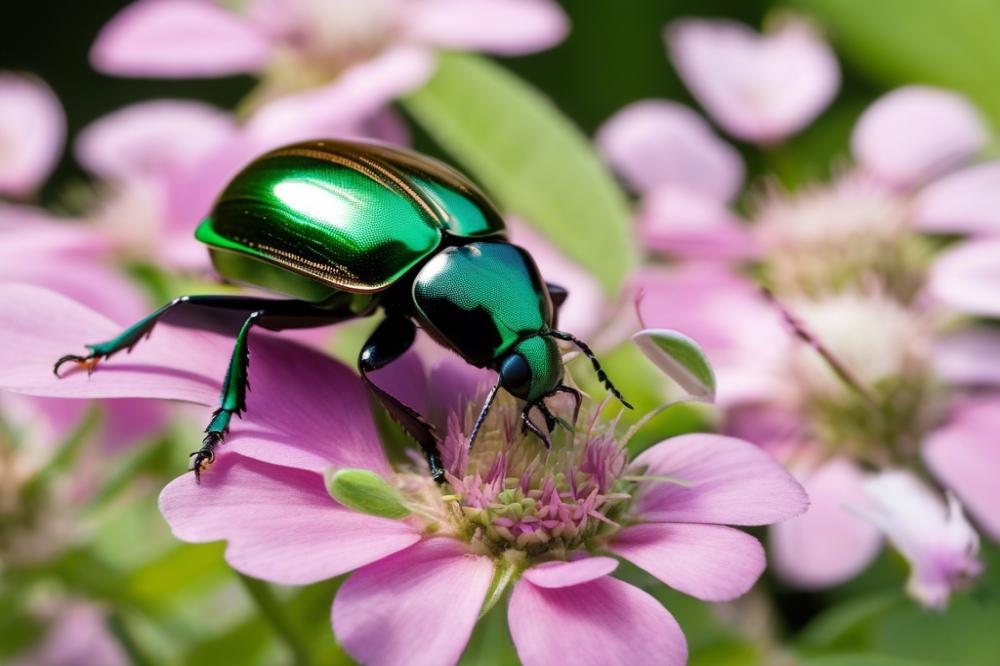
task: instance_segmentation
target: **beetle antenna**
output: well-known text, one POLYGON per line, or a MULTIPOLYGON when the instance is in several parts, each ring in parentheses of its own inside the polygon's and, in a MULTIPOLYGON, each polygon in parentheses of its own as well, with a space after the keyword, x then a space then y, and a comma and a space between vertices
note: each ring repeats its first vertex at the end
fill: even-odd
POLYGON ((491 389, 479 414, 471 432, 467 445, 467 450, 471 451, 473 444, 489 410, 496 396, 501 385, 501 379, 499 374, 497 380, 491 389))
POLYGON ((590 359, 598 378, 604 385, 618 400, 624 406, 629 409, 633 409, 633 406, 625 400, 621 393, 617 390, 601 366, 598 360, 590 347, 586 343, 569 333, 554 330, 547 332, 549 336, 562 340, 571 342, 577 346, 586 357, 590 359))

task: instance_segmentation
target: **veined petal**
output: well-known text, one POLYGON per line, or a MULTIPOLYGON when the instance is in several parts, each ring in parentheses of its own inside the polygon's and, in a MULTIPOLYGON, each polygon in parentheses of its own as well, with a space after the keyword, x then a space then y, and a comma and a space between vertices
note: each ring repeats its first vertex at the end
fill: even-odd
POLYGON ((518 582, 511 596, 508 613, 510 630, 521 661, 526 666, 550 666, 554 664, 572 664, 582 666, 633 666, 637 664, 656 664, 664 666, 679 666, 686 662, 687 652, 686 640, 675 619, 658 601, 645 592, 625 582, 606 576, 601 578, 569 587, 549 588, 539 587, 525 578, 518 582))
POLYGON ((636 102, 619 111, 599 128, 595 140, 603 156, 633 190, 644 193, 660 186, 679 186, 701 194, 715 202, 725 202, 733 198, 741 187, 744 174, 742 159, 736 151, 713 133, 707 122, 692 110, 674 102, 652 99, 636 102))
POLYGON ((656 188, 643 199, 639 211, 638 222, 642 238, 648 247, 662 253, 688 259, 701 259, 731 261, 754 258, 759 252, 755 239, 739 219, 723 203, 683 187, 663 186, 656 188))
POLYGON ((562 41, 569 29, 567 17, 557 3, 550 0, 414 0, 401 9, 400 26, 403 35, 413 41, 452 50, 479 51, 504 55, 517 55, 546 49, 562 41))
POLYGON ((760 36, 745 25, 733 21, 684 19, 670 24, 664 34, 672 61, 687 86, 712 117, 733 136, 760 143, 774 142, 800 130, 817 116, 831 101, 840 84, 840 72, 832 50, 805 21, 794 19, 786 20, 772 33, 760 36))
POLYGON ((122 76, 179 78, 221 76, 258 71, 264 64, 270 49, 269 43, 251 22, 208 0, 137 0, 114 16, 100 31, 90 53, 91 64, 99 71, 122 76))
POLYGON ((983 236, 1000 236, 1000 161, 993 161, 966 168, 933 182, 919 192, 914 201, 912 215, 917 226, 926 231, 951 234, 956 233, 983 236))
POLYGON ((593 581, 608 575, 617 568, 618 562, 612 558, 606 557, 587 557, 577 560, 565 562, 557 561, 549 562, 530 568, 524 572, 523 578, 536 586, 544 588, 563 588, 593 581))
POLYGON ((370 516, 341 507, 327 494, 321 474, 271 465, 222 449, 214 466, 196 483, 192 472, 179 477, 166 486, 160 496, 160 510, 178 538, 192 542, 227 541, 226 560, 234 568, 248 575, 283 584, 307 584, 331 578, 378 560, 406 548, 421 539, 419 535, 407 522, 370 516))
POLYGON ((157 100, 130 105, 104 116, 83 129, 77 139, 75 149, 78 161, 95 175, 112 179, 127 179, 139 176, 161 175, 173 168, 191 164, 218 147, 236 132, 235 122, 231 115, 219 109, 199 102, 182 100, 157 100))
POLYGON ((923 456, 928 466, 937 478, 960 498, 987 534, 1000 541, 1000 486, 997 482, 996 470, 1000 468, 1000 399, 994 396, 968 402, 958 407, 947 424, 930 434, 924 441, 923 456))
POLYGON ((58 99, 50 88, 39 78, 0 71, 0 104, 4 112, 0 115, 0 193, 16 196, 24 196, 36 189, 49 174, 61 154, 65 137, 65 119, 58 99))
POLYGON ((966 159, 985 145, 989 137, 986 125, 976 108, 965 97, 951 91, 925 86, 907 86, 888 93, 874 102, 863 114, 855 127, 851 141, 854 157, 869 174, 892 186, 906 188, 918 185, 948 170, 966 159))
POLYGON ((408 549, 362 569, 349 578, 341 587, 334 601, 332 615, 333 630, 340 644, 359 662, 375 666, 400 664, 433 666, 456 663, 465 648, 492 579, 494 566, 489 558, 469 554, 460 542, 447 538, 434 538, 422 541, 408 549))
POLYGON ((966 241, 948 249, 939 255, 932 266, 930 282, 928 288, 932 295, 947 305, 965 313, 993 317, 1000 316, 1000 238, 966 241))
POLYGON ((719 525, 671 523, 645 523, 628 527, 617 534, 609 547, 612 552, 631 561, 673 588, 706 601, 726 601, 739 597, 749 590, 764 570, 766 563, 763 547, 754 537, 737 529, 719 525))
POLYGON ((837 458, 816 467, 800 467, 795 470, 809 497, 810 505, 806 513, 772 527, 770 544, 772 563, 780 576, 799 587, 814 589, 827 587, 846 581, 858 574, 876 557, 883 543, 879 530, 846 508, 862 505, 867 501, 863 490, 864 474, 849 460, 837 458))
POLYGON ((758 447, 739 439, 709 434, 688 434, 669 439, 646 450, 633 463, 633 467, 650 476, 666 476, 684 483, 651 481, 641 490, 636 503, 636 512, 643 520, 651 522, 682 522, 745 525, 764 525, 787 519, 804 512, 808 506, 808 498, 799 483, 776 461, 758 447))

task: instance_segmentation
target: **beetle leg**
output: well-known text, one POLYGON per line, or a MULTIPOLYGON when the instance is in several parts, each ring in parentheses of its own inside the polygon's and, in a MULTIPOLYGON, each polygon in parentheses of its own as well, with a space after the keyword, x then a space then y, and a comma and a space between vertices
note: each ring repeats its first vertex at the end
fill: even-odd
POLYGON ((540 439, 541 439, 547 449, 551 449, 551 441, 547 433, 546 433, 541 429, 530 419, 529 414, 530 410, 537 405, 533 403, 527 405, 521 413, 522 429, 522 433, 529 430, 533 433, 540 439))
POLYGON ((361 350, 358 361, 358 366, 361 377, 367 387, 395 421, 421 446, 428 464, 432 478, 440 484, 445 480, 444 470, 438 450, 438 442, 433 426, 414 410, 375 384, 368 374, 396 360, 408 350, 415 339, 416 327, 409 318, 394 316, 388 316, 376 329, 361 350))
POLYGON ((573 423, 574 427, 578 419, 582 401, 582 396, 579 390, 573 387, 561 385, 555 388, 550 395, 561 392, 567 393, 571 395, 574 401, 573 423))

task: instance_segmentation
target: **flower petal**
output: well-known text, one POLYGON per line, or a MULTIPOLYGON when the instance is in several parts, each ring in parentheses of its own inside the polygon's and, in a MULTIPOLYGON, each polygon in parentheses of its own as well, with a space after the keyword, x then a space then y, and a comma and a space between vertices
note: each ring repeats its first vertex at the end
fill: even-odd
POLYGON ((178 100, 156 100, 130 105, 104 116, 83 129, 77 139, 75 149, 78 161, 95 175, 112 179, 127 179, 141 176, 162 174, 172 168, 190 164, 217 148, 236 132, 234 118, 222 110, 199 102, 178 100))
POLYGON ((964 385, 987 385, 1000 386, 1000 331, 988 326, 980 326, 963 329, 953 334, 941 337, 935 341, 933 353, 934 368, 939 377, 953 384, 964 385))
POLYGON ((65 136, 65 119, 58 99, 50 88, 37 77, 0 72, 0 105, 4 111, 0 115, 0 193, 21 197, 29 194, 41 184, 52 170, 61 153, 65 136))
POLYGON ((562 41, 569 30, 567 17, 556 2, 549 0, 420 0, 408 3, 404 9, 400 27, 404 36, 414 41, 451 50, 478 51, 504 55, 518 55, 546 49, 562 41))
POLYGON ((1000 399, 991 397, 965 403, 955 410, 949 423, 929 435, 924 441, 923 456, 928 466, 937 478, 956 494, 986 532, 994 539, 1000 540, 1000 486, 997 482, 997 471, 1000 467, 1000 439, 997 434, 1000 430, 1000 399))
POLYGON ((806 22, 793 19, 785 21, 771 34, 759 35, 743 24, 730 21, 684 19, 670 24, 664 35, 673 63, 687 86, 712 117, 733 136, 760 143, 774 142, 802 129, 827 106, 835 94, 840 82, 840 74, 835 55, 806 22))
POLYGON ((599 128, 595 140, 603 156, 633 190, 644 193, 658 186, 680 186, 716 202, 731 200, 740 189, 744 175, 742 159, 736 151, 713 133, 707 122, 689 108, 670 101, 650 99, 636 102, 619 111, 599 128))
POLYGON ((61 602, 56 618, 44 637, 27 652, 8 662, 8 666, 91 666, 97 664, 104 666, 126 666, 131 661, 109 629, 107 619, 97 606, 89 603, 70 600, 61 602))
POLYGON ((609 547, 612 552, 631 561, 673 588, 706 601, 727 601, 741 596, 751 588, 767 565, 763 548, 757 539, 737 529, 718 525, 645 523, 628 527, 617 534, 609 547))
POLYGON ((989 136, 985 123, 975 107, 964 97, 951 91, 925 86, 907 86, 893 91, 876 100, 863 114, 855 127, 851 140, 854 157, 869 174, 890 185, 901 188, 912 187, 938 175, 960 163, 984 146, 989 136))
POLYGON ((686 188, 667 185, 655 188, 642 201, 638 215, 639 230, 645 245, 655 251, 688 259, 740 260, 754 258, 758 253, 757 243, 745 225, 723 203, 686 188))
POLYGON ((386 557, 419 541, 421 536, 407 522, 375 517, 349 510, 337 504, 328 494, 321 474, 272 465, 223 450, 211 470, 197 484, 192 473, 179 477, 166 486, 159 497, 160 510, 178 538, 192 542, 227 541, 226 560, 234 568, 248 575, 283 584, 308 584, 333 577, 386 557))
POLYGON ((798 475, 809 495, 810 507, 805 514, 772 527, 770 544, 774 568, 783 578, 802 588, 823 588, 843 582, 855 576, 873 560, 881 548, 882 538, 877 529, 848 510, 846 506, 859 506, 866 502, 863 488, 864 476, 859 468, 847 460, 838 458, 812 469, 797 469, 798 475))
POLYGON ((263 67, 270 45, 250 22, 213 2, 202 0, 137 0, 114 16, 100 31, 90 53, 91 64, 99 71, 120 76, 182 78, 190 77, 210 77, 253 72, 263 67))
POLYGON ((587 557, 573 561, 559 561, 547 562, 529 569, 523 573, 523 578, 534 585, 545 588, 559 588, 577 585, 595 580, 612 573, 617 567, 618 563, 615 559, 608 557, 587 557))
POLYGON ((362 569, 349 578, 340 588, 333 604, 332 619, 334 632, 341 645, 359 662, 373 666, 402 664, 434 666, 457 663, 469 638, 493 576, 494 566, 488 557, 469 555, 463 543, 447 538, 433 538, 421 542, 404 551, 362 569))
POLYGON ((525 578, 517 583, 510 599, 508 618, 511 634, 521 661, 525 666, 550 666, 554 664, 577 664, 581 666, 632 666, 636 664, 681 665, 687 661, 686 639, 676 621, 658 601, 645 592, 625 582, 609 577, 602 578, 570 587, 550 588, 538 587, 525 578))
POLYGON ((945 304, 966 313, 993 317, 1000 316, 1000 238, 993 239, 971 240, 952 247, 940 254, 932 265, 929 292, 945 304))
POLYGON ((637 498, 636 511, 644 520, 652 522, 683 522, 746 525, 762 525, 781 521, 804 512, 809 504, 806 493, 795 479, 776 461, 756 446, 734 438, 708 434, 688 434, 669 439, 648 449, 635 459, 633 466, 652 476, 667 476, 685 483, 650 481, 637 498))
POLYGON ((914 201, 912 214, 916 225, 923 230, 937 233, 981 235, 1000 235, 1000 161, 993 161, 973 166, 944 177, 923 188, 914 201))
POLYGON ((433 72, 434 62, 430 53, 423 49, 412 47, 398 47, 368 61, 345 70, 332 84, 281 97, 258 110, 249 120, 246 129, 258 150, 262 151, 288 143, 316 138, 318 136, 339 137, 362 133, 364 123, 375 115, 394 98, 421 85, 433 72))

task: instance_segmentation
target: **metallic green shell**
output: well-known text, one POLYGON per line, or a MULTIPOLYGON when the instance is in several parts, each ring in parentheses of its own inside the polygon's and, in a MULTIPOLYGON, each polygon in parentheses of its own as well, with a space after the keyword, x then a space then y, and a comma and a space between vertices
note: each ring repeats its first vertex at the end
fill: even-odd
POLYGON ((442 343, 454 349, 470 363, 481 367, 489 365, 523 338, 547 331, 551 325, 553 309, 548 291, 532 258, 523 249, 505 242, 491 242, 483 241, 447 248, 436 255, 421 268, 414 281, 412 291, 415 306, 425 328, 442 343))
POLYGON ((257 280, 253 270, 259 261, 331 288, 361 293, 378 292, 393 284, 438 248, 445 234, 462 237, 504 237, 503 220, 478 189, 458 173, 434 160, 403 150, 378 145, 315 140, 271 151, 242 170, 222 193, 212 213, 199 227, 195 236, 213 249, 213 259, 224 276, 265 286, 283 285, 294 295, 310 292, 314 301, 323 290, 310 289, 303 280, 279 280, 273 271, 261 271, 257 280), (221 256, 223 252, 242 255, 241 261, 221 256))

